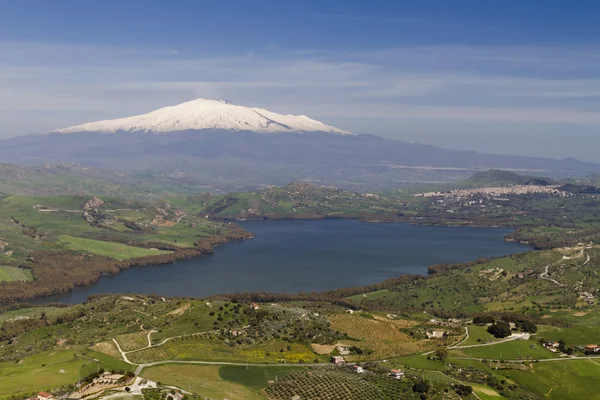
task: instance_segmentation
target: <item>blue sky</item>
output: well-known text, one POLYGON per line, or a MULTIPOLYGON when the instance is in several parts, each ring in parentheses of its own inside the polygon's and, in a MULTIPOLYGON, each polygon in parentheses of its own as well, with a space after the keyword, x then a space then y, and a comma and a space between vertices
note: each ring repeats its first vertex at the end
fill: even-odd
POLYGON ((126 116, 200 97, 224 98, 234 103, 265 108, 282 113, 305 114, 341 128, 408 141, 489 152, 564 157, 570 156, 600 162, 596 149, 600 143, 600 31, 597 27, 600 3, 556 1, 261 1, 58 1, 0 0, 0 137, 47 131, 93 120, 126 116))

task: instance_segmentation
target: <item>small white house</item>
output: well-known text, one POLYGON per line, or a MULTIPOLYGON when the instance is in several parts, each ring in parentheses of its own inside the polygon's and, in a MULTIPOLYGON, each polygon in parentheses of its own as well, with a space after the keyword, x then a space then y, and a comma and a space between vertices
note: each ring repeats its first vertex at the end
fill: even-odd
POLYGON ((398 369, 393 369, 390 371, 390 375, 395 378, 398 379, 402 379, 404 376, 405 375, 404 372, 398 369))

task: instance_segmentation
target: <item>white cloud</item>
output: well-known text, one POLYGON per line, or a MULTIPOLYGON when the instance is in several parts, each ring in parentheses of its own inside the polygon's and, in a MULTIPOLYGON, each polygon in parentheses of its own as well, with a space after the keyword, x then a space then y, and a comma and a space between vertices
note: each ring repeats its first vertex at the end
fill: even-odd
MULTIPOLYGON (((306 114, 329 122, 333 119, 354 118, 380 118, 391 121, 386 129, 380 123, 376 129, 390 131, 404 119, 415 119, 447 121, 440 129, 454 130, 458 122, 551 123, 600 127, 598 98, 600 93, 600 53, 594 48, 444 47, 410 47, 368 52, 314 51, 307 49, 282 52, 270 47, 269 51, 238 54, 203 54, 184 49, 173 49, 43 43, 0 43, 0 110, 0 135, 6 136, 40 130, 49 130, 97 119, 125 116, 198 97, 220 97, 242 104, 268 108, 278 112, 306 114)), ((352 125, 340 127, 353 130, 352 125)))

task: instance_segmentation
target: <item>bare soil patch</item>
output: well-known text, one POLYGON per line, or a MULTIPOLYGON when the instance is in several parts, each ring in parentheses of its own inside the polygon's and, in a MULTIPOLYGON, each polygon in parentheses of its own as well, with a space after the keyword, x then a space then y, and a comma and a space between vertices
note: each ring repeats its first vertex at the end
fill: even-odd
POLYGON ((91 348, 92 350, 105 354, 115 357, 120 358, 121 356, 118 350, 115 345, 113 341, 106 341, 108 342, 103 342, 94 344, 91 348))
POLYGON ((325 345, 312 343, 311 346, 312 348, 315 352, 316 353, 320 355, 327 355, 331 353, 336 347, 336 345, 325 345))
POLYGON ((491 389, 483 387, 477 387, 476 391, 484 394, 490 396, 495 396, 500 397, 499 393, 491 389))
POLYGON ((189 309, 191 305, 190 303, 186 303, 186 304, 179 308, 168 313, 167 316, 180 316, 184 313, 189 309))

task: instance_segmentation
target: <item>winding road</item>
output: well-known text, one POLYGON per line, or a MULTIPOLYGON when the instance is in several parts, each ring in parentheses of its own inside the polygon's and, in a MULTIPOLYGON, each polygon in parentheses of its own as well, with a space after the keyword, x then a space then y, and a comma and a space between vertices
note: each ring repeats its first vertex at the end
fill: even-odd
POLYGON ((565 286, 565 285, 553 279, 548 277, 549 267, 552 265, 549 265, 545 266, 545 271, 541 274, 538 276, 542 279, 544 279, 552 282, 558 285, 559 286, 565 286))

